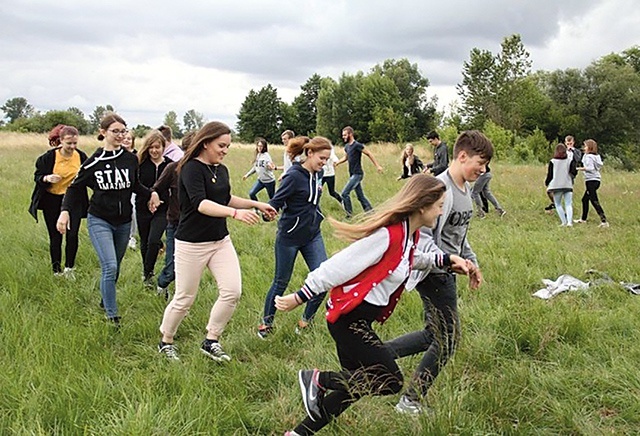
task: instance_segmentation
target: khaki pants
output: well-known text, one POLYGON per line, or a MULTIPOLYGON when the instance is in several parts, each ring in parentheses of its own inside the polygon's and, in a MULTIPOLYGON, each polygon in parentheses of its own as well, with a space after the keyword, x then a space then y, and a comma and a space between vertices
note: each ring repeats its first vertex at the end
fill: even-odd
POLYGON ((226 236, 223 240, 210 242, 196 243, 175 240, 175 293, 173 298, 166 308, 160 330, 166 336, 174 336, 182 320, 187 314, 195 299, 204 269, 208 267, 217 283, 218 291, 218 297, 212 308, 207 326, 208 335, 210 339, 218 338, 231 318, 241 294, 241 273, 238 258, 230 237, 226 236))

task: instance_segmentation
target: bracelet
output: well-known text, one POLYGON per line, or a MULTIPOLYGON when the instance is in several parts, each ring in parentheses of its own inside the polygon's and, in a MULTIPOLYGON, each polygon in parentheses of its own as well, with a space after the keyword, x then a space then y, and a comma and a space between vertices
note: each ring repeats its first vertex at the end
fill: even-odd
POLYGON ((237 209, 234 209, 234 212, 232 216, 232 219, 235 219, 237 214, 237 209))
POLYGON ((302 300, 301 299, 296 292, 295 294, 294 292, 294 298, 296 302, 298 305, 302 304, 302 300))

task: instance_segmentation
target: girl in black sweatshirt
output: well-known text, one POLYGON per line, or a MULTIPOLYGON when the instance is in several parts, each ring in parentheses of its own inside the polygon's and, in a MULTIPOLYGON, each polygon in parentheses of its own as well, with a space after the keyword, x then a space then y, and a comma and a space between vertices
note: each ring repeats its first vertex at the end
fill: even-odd
POLYGON ((57 222, 57 230, 64 235, 71 227, 70 210, 74 212, 82 207, 82 199, 86 192, 87 187, 92 189, 93 193, 89 203, 87 222, 89 236, 98 256, 102 271, 100 285, 102 302, 107 318, 118 326, 120 322, 116 300, 116 283, 129 238, 132 212, 131 196, 133 191, 147 202, 150 191, 140 184, 138 178, 138 162, 136 156, 121 147, 122 140, 127 130, 124 120, 116 113, 109 113, 101 120, 98 140, 104 140, 105 144, 83 163, 77 176, 67 190, 62 203, 62 210, 57 222))

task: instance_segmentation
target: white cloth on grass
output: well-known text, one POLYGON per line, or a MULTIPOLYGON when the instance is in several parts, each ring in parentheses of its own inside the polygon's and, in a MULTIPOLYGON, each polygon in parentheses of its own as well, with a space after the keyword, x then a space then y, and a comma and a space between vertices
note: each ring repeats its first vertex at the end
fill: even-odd
POLYGON ((568 274, 563 274, 554 281, 549 279, 542 279, 543 283, 546 287, 535 292, 532 296, 544 299, 549 299, 563 292, 570 290, 576 290, 588 288, 590 284, 588 282, 584 282, 568 274))

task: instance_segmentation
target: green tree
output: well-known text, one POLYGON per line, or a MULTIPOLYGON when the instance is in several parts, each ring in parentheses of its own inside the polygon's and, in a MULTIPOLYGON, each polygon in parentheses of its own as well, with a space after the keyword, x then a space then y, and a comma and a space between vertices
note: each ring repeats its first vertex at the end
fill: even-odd
POLYGON ((190 109, 184 114, 183 119, 184 130, 188 132, 188 131, 192 131, 199 130, 205 123, 205 118, 203 114, 194 110, 195 109, 190 109))
POLYGON ((96 106, 96 107, 90 116, 89 119, 91 130, 93 132, 97 132, 100 126, 100 122, 104 116, 108 112, 113 112, 114 110, 112 105, 107 104, 106 106, 96 106))
POLYGON ((142 124, 139 124, 131 130, 136 138, 142 138, 148 134, 153 128, 150 126, 142 124))
POLYGON ((279 141, 282 122, 282 102, 277 93, 277 89, 269 84, 257 91, 252 89, 247 96, 244 101, 237 116, 238 120, 237 126, 238 134, 243 141, 252 142, 258 136, 264 137, 267 141, 271 143, 279 141))
POLYGON ((313 74, 301 87, 301 92, 294 100, 292 104, 295 118, 294 132, 304 135, 309 135, 316 131, 317 117, 317 101, 321 86, 322 78, 317 74, 313 74))
POLYGON ((26 98, 22 97, 15 97, 7 100, 0 108, 5 114, 5 118, 9 118, 9 123, 12 123, 16 120, 20 118, 28 118, 34 115, 35 112, 33 106, 29 104, 26 98))
POLYGON ((178 114, 174 111, 170 111, 165 114, 163 124, 171 128, 172 132, 172 136, 175 138, 179 138, 183 137, 181 128, 178 119, 178 114))
POLYGON ((317 104, 317 134, 324 136, 336 143, 340 143, 342 140, 341 134, 342 128, 348 125, 353 127, 358 138, 367 128, 367 123, 357 119, 355 112, 355 100, 364 77, 362 71, 354 75, 342 74, 338 82, 330 78, 322 79, 317 104))

